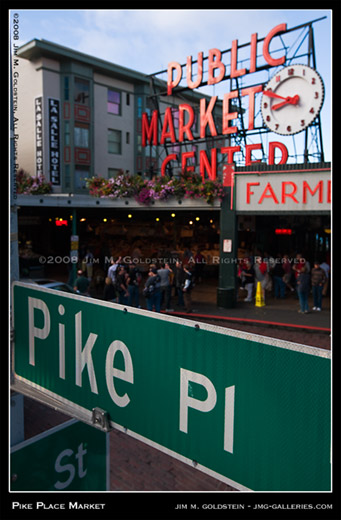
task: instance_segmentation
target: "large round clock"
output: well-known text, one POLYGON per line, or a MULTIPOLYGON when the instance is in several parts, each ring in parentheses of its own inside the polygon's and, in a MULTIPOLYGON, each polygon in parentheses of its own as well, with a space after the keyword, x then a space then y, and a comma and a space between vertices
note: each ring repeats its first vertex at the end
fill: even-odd
POLYGON ((295 64, 290 66, 285 67, 273 76, 264 88, 261 104, 261 110, 264 123, 271 131, 281 135, 292 135, 300 132, 308 127, 314 120, 321 110, 324 98, 324 87, 322 79, 317 71, 306 65, 295 64))

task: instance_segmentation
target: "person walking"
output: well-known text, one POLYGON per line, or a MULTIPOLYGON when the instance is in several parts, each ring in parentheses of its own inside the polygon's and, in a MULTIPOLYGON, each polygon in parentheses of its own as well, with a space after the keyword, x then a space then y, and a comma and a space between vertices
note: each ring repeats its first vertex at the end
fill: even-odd
POLYGON ((93 270, 94 256, 92 252, 89 248, 87 248, 86 253, 86 254, 83 260, 83 264, 85 267, 87 275, 87 277, 91 282, 93 274, 93 270))
POLYGON ((129 296, 128 299, 128 305, 133 306, 138 308, 140 307, 139 296, 139 286, 142 278, 141 274, 136 266, 130 265, 128 273, 127 282, 129 296))
POLYGON ((182 290, 183 291, 185 307, 186 309, 186 313, 191 313, 192 311, 192 300, 191 293, 193 286, 193 276, 191 272, 188 267, 189 266, 184 266, 185 279, 184 282, 182 290))
MULTIPOLYGON (((295 284, 296 294, 296 298, 300 299, 299 298, 298 291, 298 285, 297 283, 298 277, 303 267, 307 267, 306 265, 306 261, 302 254, 297 252, 292 269, 294 273, 295 284)), ((305 272, 308 272, 308 269, 306 268, 305 272)))
POLYGON ((326 281, 325 281, 322 293, 323 296, 326 296, 327 294, 328 289, 329 281, 330 265, 325 261, 323 261, 320 265, 320 267, 324 270, 326 277, 326 281))
POLYGON ((267 265, 262 259, 262 257, 258 256, 255 257, 254 271, 254 275, 256 286, 258 281, 262 282, 261 283, 263 301, 265 302, 265 287, 267 286, 269 279, 269 275, 267 271, 267 265))
POLYGON ((243 300, 246 302, 251 302, 252 300, 252 296, 255 278, 255 274, 254 269, 250 261, 248 260, 247 260, 243 269, 242 274, 245 278, 245 288, 247 291, 247 295, 245 299, 243 300))
POLYGON ((284 281, 283 280, 285 274, 282 263, 282 259, 281 259, 280 255, 277 255, 272 273, 274 284, 274 292, 275 298, 279 298, 284 299, 285 297, 285 293, 286 285, 284 281))
POLYGON ((122 304, 123 305, 127 305, 128 303, 129 294, 128 290, 127 279, 128 276, 125 268, 121 266, 118 269, 116 280, 116 285, 117 291, 119 295, 119 299, 118 303, 122 304))
POLYGON ((199 248, 194 258, 195 262, 195 275, 196 283, 201 283, 203 278, 203 273, 206 262, 206 260, 204 256, 201 252, 199 248))
POLYGON ((116 276, 119 265, 122 260, 121 256, 117 256, 113 261, 112 259, 111 264, 109 268, 108 269, 107 276, 111 278, 113 284, 117 283, 116 282, 116 276))
POLYGON ((85 276, 85 273, 81 270, 77 271, 78 276, 75 281, 74 290, 79 294, 88 296, 89 295, 88 290, 90 283, 89 279, 85 276))
POLYGON ((178 306, 184 307, 184 298, 182 289, 185 278, 185 273, 182 264, 180 260, 176 260, 175 271, 175 284, 176 290, 178 297, 178 306))
POLYGON ((103 292, 103 298, 105 301, 114 302, 116 301, 116 291, 114 286, 110 277, 106 277, 105 280, 105 284, 103 292))
POLYGON ((309 313, 308 299, 310 288, 310 276, 307 267, 303 264, 297 276, 296 283, 297 281, 297 290, 300 306, 299 313, 309 313))
POLYGON ((160 277, 157 273, 157 269, 152 267, 149 271, 148 276, 143 293, 146 298, 147 306, 147 310, 151 311, 155 310, 157 312, 161 312, 161 286, 160 277))
POLYGON ((157 274, 160 276, 161 298, 161 308, 165 303, 165 311, 171 311, 170 307, 171 293, 171 288, 170 277, 172 272, 170 267, 168 263, 162 263, 161 268, 157 270, 157 274))
POLYGON ((282 261, 282 265, 284 272, 283 280, 287 288, 292 292, 294 292, 294 288, 293 288, 291 283, 292 275, 292 268, 291 263, 289 259, 289 255, 284 253, 282 261))
POLYGON ((315 260, 313 269, 311 271, 311 281, 313 297, 313 311, 321 311, 322 307, 323 288, 326 281, 326 277, 325 272, 321 267, 319 261, 315 260))

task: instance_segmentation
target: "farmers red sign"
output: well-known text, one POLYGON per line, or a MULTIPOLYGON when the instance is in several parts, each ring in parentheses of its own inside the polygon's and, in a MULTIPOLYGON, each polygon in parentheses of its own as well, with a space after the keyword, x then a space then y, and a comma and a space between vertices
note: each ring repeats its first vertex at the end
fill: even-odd
POLYGON ((302 211, 330 211, 331 199, 331 189, 330 170, 326 171, 291 173, 289 181, 287 172, 280 173, 248 174, 241 173, 235 174, 234 179, 236 186, 236 210, 239 211, 302 211))

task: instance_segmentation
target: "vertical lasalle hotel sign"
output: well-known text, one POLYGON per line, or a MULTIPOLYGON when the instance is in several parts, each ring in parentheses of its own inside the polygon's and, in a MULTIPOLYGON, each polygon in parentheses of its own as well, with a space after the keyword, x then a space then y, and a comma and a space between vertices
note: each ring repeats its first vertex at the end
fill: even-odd
MULTIPOLYGON (((238 111, 230 112, 232 99, 248 98, 248 119, 245 131, 255 130, 255 103, 257 94, 262 94, 261 111, 264 125, 270 131, 279 135, 290 136, 305 130, 318 116, 324 102, 324 84, 318 72, 309 66, 296 64, 282 67, 266 85, 258 84, 224 93, 222 108, 222 136, 231 136, 238 133, 238 127, 232 121, 238 118, 238 111)), ((159 110, 154 110, 150 118, 146 112, 142 116, 142 145, 164 145, 167 139, 173 144, 195 141, 192 131, 196 118, 193 107, 184 103, 179 105, 178 136, 176 136, 172 108, 166 108, 160 136, 158 125, 160 118, 159 110)), ((253 33, 250 38, 250 42, 242 47, 250 46, 249 67, 238 68, 238 40, 234 40, 231 47, 230 78, 237 80, 250 73, 258 72, 265 68, 257 63, 257 53, 258 33, 253 33)), ((217 101, 217 96, 213 96, 207 106, 204 97, 200 101, 200 114, 199 118, 200 140, 207 136, 207 126, 211 136, 216 137, 218 133, 213 111, 217 101)), ((287 60, 285 55, 275 58, 270 51, 271 41, 287 31, 287 25, 283 23, 274 27, 263 40, 262 54, 266 68, 283 66, 287 60)), ((208 50, 207 85, 214 85, 225 79, 226 67, 222 60, 222 53, 218 48, 208 50)), ((192 57, 188 55, 186 66, 186 80, 188 88, 194 89, 204 85, 203 72, 203 53, 198 52, 196 80, 193 80, 194 63, 192 57)), ((199 162, 200 174, 204 178, 206 174, 212 180, 216 179, 217 165, 217 148, 212 148, 210 159, 204 149, 199 152, 199 162)), ((168 66, 167 95, 170 96, 183 79, 183 68, 178 62, 170 62, 168 66)), ((268 146, 267 160, 269 165, 275 164, 275 154, 279 151, 281 155, 278 164, 286 164, 289 154, 286 145, 279 141, 271 141, 268 146)), ((233 164, 235 154, 241 151, 241 146, 222 146, 219 152, 226 155, 226 165, 233 164)), ((262 149, 262 143, 245 144, 245 167, 261 161, 252 161, 251 156, 253 151, 262 149)), ((181 169, 194 170, 195 151, 186 152, 181 155, 181 169)), ((161 175, 165 175, 167 166, 173 161, 179 161, 179 156, 175 153, 170 153, 164 160, 161 167, 161 175)))
MULTIPOLYGON (((48 150, 48 165, 50 173, 50 179, 53 185, 60 185, 61 176, 60 149, 60 101, 52 98, 48 98, 48 116, 47 120, 48 150)), ((43 96, 35 98, 35 134, 36 156, 36 175, 40 175, 43 174, 43 137, 44 133, 43 102, 43 96)))

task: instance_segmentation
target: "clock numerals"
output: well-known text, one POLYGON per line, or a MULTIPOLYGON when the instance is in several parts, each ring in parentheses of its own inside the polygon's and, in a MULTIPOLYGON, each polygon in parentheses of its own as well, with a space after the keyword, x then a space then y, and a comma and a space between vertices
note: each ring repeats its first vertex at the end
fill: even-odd
POLYGON ((292 64, 284 68, 273 76, 269 82, 263 86, 264 95, 262 99, 261 108, 264 125, 271 131, 283 135, 292 135, 301 132, 309 126, 313 124, 321 109, 324 98, 324 88, 322 79, 316 70, 309 66, 292 64))

